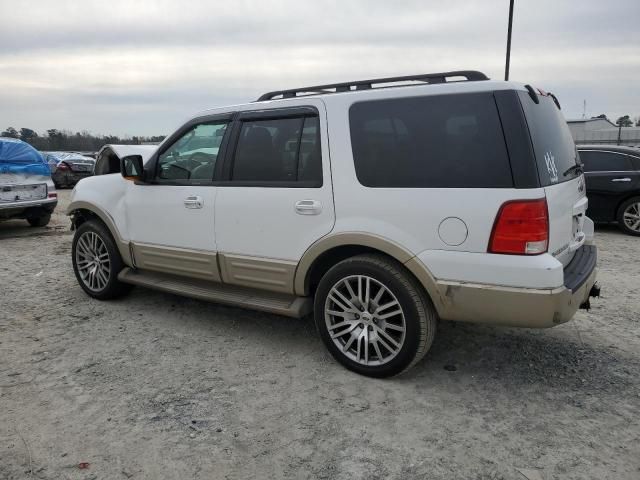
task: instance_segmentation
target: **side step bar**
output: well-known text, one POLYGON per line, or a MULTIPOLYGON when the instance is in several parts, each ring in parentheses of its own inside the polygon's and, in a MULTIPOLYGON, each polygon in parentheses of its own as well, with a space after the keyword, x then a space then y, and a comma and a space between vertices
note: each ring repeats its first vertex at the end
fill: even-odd
POLYGON ((119 274, 118 279, 122 282, 202 300, 272 313, 296 318, 300 318, 310 313, 313 307, 311 298, 253 289, 182 277, 147 271, 135 270, 126 266, 119 274))

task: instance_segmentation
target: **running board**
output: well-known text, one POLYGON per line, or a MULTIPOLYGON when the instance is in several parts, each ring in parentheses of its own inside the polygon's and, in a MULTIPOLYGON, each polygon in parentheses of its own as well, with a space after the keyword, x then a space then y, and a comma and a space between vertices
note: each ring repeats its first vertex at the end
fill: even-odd
POLYGON ((118 278, 122 282, 202 300, 272 313, 296 318, 300 318, 312 312, 312 301, 310 297, 301 297, 281 293, 271 292, 229 285, 224 285, 220 283, 177 276, 148 271, 143 271, 126 267, 119 273, 118 278))

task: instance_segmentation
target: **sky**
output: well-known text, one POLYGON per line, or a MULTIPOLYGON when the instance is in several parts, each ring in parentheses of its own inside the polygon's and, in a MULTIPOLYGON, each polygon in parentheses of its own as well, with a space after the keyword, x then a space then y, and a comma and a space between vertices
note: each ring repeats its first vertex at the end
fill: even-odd
MULTIPOLYGON (((262 92, 315 84, 400 75, 470 69, 483 71, 492 79, 503 79, 509 0, 385 0, 244 1, 194 0, 73 0, 21 1, 0 0, 0 129, 28 127, 40 132, 52 128, 120 135, 167 135, 194 113, 209 108, 255 100, 262 92)), ((622 115, 640 116, 640 0, 515 0, 510 78, 556 93, 567 118, 582 118, 585 99, 587 117, 604 113, 614 120, 622 115)))

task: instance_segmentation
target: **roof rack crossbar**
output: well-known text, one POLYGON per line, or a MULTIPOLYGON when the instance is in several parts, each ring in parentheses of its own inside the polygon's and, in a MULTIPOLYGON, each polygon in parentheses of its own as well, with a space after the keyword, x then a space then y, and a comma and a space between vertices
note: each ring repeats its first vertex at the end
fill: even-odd
POLYGON ((406 82, 412 81, 423 82, 428 84, 447 83, 447 78, 456 77, 462 77, 469 81, 477 81, 488 80, 488 78, 483 72, 469 70, 467 71, 455 71, 404 76, 372 79, 315 86, 268 92, 259 97, 257 101, 273 100, 277 97, 286 98, 293 98, 301 94, 307 95, 333 93, 353 91, 352 89, 359 90, 370 89, 377 84, 382 84, 406 82))

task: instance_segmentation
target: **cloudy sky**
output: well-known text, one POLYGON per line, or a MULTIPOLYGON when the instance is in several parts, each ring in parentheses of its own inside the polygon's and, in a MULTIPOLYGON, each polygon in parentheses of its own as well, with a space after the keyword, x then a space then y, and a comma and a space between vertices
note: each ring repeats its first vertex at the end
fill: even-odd
MULTIPOLYGON (((29 127, 41 132, 49 128, 89 130, 95 133, 141 135, 167 134, 192 113, 212 107, 254 100, 264 91, 326 82, 461 69, 477 69, 496 79, 503 78, 508 0, 406 0, 223 1, 215 0, 75 0, 17 1, 0 0, 0 127, 29 127)), ((569 119, 583 116, 583 99, 587 99, 587 116, 600 114, 640 116, 640 0, 516 0, 511 70, 511 79, 530 83, 557 94, 569 119)))

